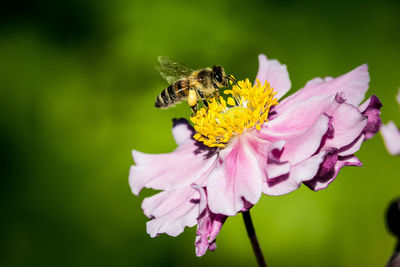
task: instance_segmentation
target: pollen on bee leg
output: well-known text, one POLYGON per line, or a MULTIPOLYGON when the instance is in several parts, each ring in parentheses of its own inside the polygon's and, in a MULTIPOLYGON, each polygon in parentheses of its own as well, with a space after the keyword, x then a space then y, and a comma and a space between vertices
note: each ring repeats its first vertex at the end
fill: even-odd
POLYGON ((192 90, 189 90, 188 98, 188 102, 189 106, 193 107, 193 106, 197 105, 197 96, 195 90, 191 89, 192 90))

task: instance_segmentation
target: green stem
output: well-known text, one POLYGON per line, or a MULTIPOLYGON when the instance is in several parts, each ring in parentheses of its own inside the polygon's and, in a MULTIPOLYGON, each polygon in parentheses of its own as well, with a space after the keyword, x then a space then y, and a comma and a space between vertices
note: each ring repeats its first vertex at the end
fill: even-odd
POLYGON ((262 267, 267 267, 266 263, 264 259, 263 255, 258 242, 255 231, 249 211, 244 211, 246 212, 242 212, 243 218, 250 241, 259 266, 262 267))

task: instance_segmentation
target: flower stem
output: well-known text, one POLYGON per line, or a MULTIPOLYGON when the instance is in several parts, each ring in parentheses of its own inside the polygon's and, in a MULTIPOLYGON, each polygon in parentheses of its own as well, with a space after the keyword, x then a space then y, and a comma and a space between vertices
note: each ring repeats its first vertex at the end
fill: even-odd
POLYGON ((243 218, 250 241, 259 266, 262 267, 267 267, 266 263, 264 259, 263 255, 258 242, 255 231, 250 214, 249 209, 248 211, 242 212, 243 218))

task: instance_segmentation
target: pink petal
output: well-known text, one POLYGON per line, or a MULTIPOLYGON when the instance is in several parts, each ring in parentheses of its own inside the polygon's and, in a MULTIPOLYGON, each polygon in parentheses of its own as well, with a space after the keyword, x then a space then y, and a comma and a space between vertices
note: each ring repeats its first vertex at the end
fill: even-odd
POLYGON ((295 138, 305 133, 331 105, 334 100, 334 96, 317 96, 301 101, 297 102, 284 110, 282 109, 280 114, 267 122, 261 130, 256 133, 258 137, 271 142, 295 138))
POLYGON ((313 125, 306 130, 302 135, 286 140, 286 141, 282 158, 283 161, 289 161, 293 165, 294 165, 308 158, 317 152, 318 149, 321 145, 324 136, 327 132, 330 126, 330 118, 326 115, 322 114, 313 125))
POLYGON ((247 141, 244 133, 242 136, 236 137, 229 146, 220 152, 220 158, 222 162, 215 169, 210 176, 207 184, 207 188, 209 203, 209 207, 212 212, 216 214, 221 214, 229 216, 233 216, 244 208, 244 199, 254 205, 260 199, 262 185, 261 183, 263 175, 258 163, 257 158, 254 154, 255 152, 247 141))
POLYGON ((277 178, 281 177, 288 174, 289 173, 291 168, 291 164, 287 161, 283 162, 279 162, 269 163, 268 162, 266 170, 267 172, 267 179, 270 181, 277 178))
POLYGON ((132 152, 136 166, 131 167, 129 178, 131 188, 133 193, 137 195, 143 187, 164 190, 173 190, 181 187, 188 186, 195 182, 199 183, 199 179, 206 180, 205 174, 212 168, 215 163, 217 156, 215 155, 208 157, 204 154, 196 154, 196 150, 199 149, 192 138, 190 141, 184 143, 173 152, 164 154, 147 154, 136 151, 132 152))
POLYGON ((264 85, 265 81, 268 81, 272 88, 277 92, 276 97, 279 99, 289 91, 291 87, 291 83, 288 72, 286 66, 281 64, 276 60, 268 60, 266 56, 260 53, 259 58, 259 69, 256 78, 260 80, 261 84, 264 85))
POLYGON ((350 144, 340 149, 338 155, 343 157, 352 155, 360 149, 362 144, 365 140, 365 135, 363 134, 361 134, 357 139, 350 144))
POLYGON ((267 161, 266 163, 264 158, 264 160, 259 160, 259 166, 263 167, 264 166, 265 171, 263 172, 267 174, 267 179, 270 180, 280 177, 289 173, 291 164, 287 161, 282 161, 281 158, 284 149, 285 143, 284 141, 277 141, 270 146, 269 151, 267 157, 267 161))
POLYGON ((362 166, 362 163, 353 155, 345 157, 339 157, 335 151, 333 151, 327 155, 317 175, 311 180, 304 183, 311 189, 316 191, 317 190, 325 189, 330 183, 334 181, 341 168, 345 166, 362 166))
POLYGON ((381 134, 383 138, 385 145, 388 151, 391 155, 400 155, 400 132, 398 128, 396 126, 393 121, 391 121, 387 124, 382 125, 381 130, 381 134))
POLYGON ((334 130, 333 137, 326 140, 324 147, 340 148, 350 144, 359 137, 363 130, 367 124, 367 117, 361 114, 361 113, 357 108, 344 102, 338 95, 335 99, 335 101, 327 112, 328 115, 332 117, 331 122, 334 130))
POLYGON ((186 226, 191 227, 195 225, 198 214, 199 193, 191 187, 187 187, 172 191, 163 191, 151 197, 145 198, 142 205, 145 215, 153 219, 147 223, 147 232, 151 237, 155 237, 161 233, 165 233, 171 236, 176 236, 183 232, 183 231, 186 226))
POLYGON ((275 196, 287 194, 299 188, 302 182, 307 181, 315 177, 318 172, 320 165, 324 161, 325 152, 321 152, 291 167, 290 174, 278 178, 273 180, 264 180, 263 185, 263 193, 269 195, 275 196))
POLYGON ((279 104, 274 110, 279 113, 287 109, 294 104, 300 101, 308 99, 312 97, 325 95, 328 96, 333 96, 340 92, 343 92, 343 97, 347 103, 357 106, 364 98, 366 90, 367 91, 370 80, 368 70, 368 66, 364 64, 346 74, 343 75, 337 78, 325 78, 327 79, 316 78, 308 82, 305 87, 280 102, 279 104))
POLYGON ((198 226, 196 233, 196 239, 195 243, 197 256, 202 256, 209 250, 215 250, 216 246, 216 237, 219 233, 221 229, 223 224, 228 217, 220 214, 215 214, 210 211, 207 205, 207 196, 205 188, 196 186, 193 187, 200 193, 200 203, 199 216, 197 220, 198 226))

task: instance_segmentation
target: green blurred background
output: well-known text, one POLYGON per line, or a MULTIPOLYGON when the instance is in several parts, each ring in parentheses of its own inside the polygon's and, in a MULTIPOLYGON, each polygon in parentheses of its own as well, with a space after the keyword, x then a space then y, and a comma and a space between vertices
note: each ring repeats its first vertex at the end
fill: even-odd
MULTIPOLYGON (((0 266, 194 266, 231 266, 256 265, 241 217, 229 218, 218 237, 216 252, 197 258, 194 251, 195 228, 187 229, 177 238, 162 235, 152 240, 146 233, 146 219, 140 208, 141 200, 154 192, 147 190, 138 197, 131 194, 128 182, 128 172, 132 161, 130 149, 153 153, 169 152, 176 148, 171 133, 172 118, 190 116, 190 108, 182 104, 173 109, 161 110, 154 108, 155 96, 167 85, 155 69, 157 55, 166 55, 179 60, 194 68, 220 64, 237 77, 254 79, 258 67, 257 56, 261 52, 288 65, 294 91, 300 88, 311 78, 329 75, 338 76, 364 63, 369 63, 371 78, 369 95, 376 93, 383 103, 382 116, 384 123, 392 119, 400 126, 400 112, 394 97, 400 84, 400 1, 336 1, 332 2, 262 1, 85 1, 72 0, 52 1, 5 0, 0 3, 0 199, 0 266)), ((365 144, 357 154, 364 164, 363 168, 345 167, 329 189, 313 192, 304 186, 289 195, 278 197, 263 196, 251 213, 268 266, 383 266, 392 253, 396 240, 385 230, 384 215, 388 203, 400 193, 399 167, 400 158, 390 157, 384 148, 382 138, 378 135, 365 144)))

